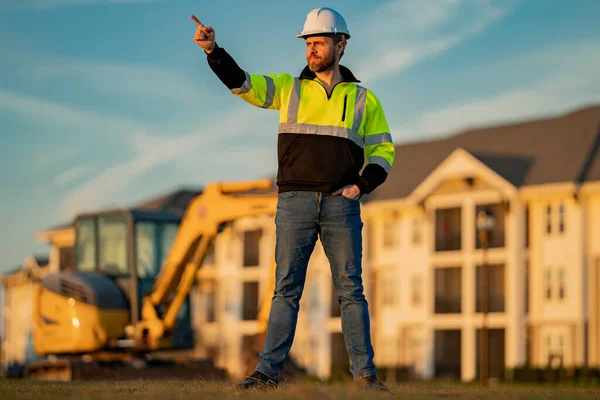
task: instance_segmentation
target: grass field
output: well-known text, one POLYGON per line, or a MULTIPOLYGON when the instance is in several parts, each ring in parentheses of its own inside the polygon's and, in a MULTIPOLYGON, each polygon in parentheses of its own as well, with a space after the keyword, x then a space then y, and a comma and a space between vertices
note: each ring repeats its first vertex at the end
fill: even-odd
POLYGON ((323 384, 303 383, 283 385, 277 390, 265 393, 256 391, 246 392, 237 392, 232 383, 218 383, 195 381, 148 381, 88 382, 39 382, 16 380, 0 380, 0 399, 6 400, 13 399, 108 399, 112 400, 125 399, 294 399, 304 400, 331 399, 364 399, 387 398, 410 399, 510 399, 524 400, 543 399, 587 400, 600 398, 600 386, 589 387, 545 386, 511 386, 497 385, 485 388, 473 384, 467 385, 439 383, 427 383, 391 384, 392 394, 367 393, 357 392, 352 384, 323 384))

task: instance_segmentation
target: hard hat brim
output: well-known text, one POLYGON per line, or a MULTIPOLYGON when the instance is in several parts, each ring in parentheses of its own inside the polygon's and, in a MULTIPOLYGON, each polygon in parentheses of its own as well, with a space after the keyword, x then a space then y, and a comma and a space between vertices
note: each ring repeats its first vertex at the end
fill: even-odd
POLYGON ((306 38, 312 36, 328 36, 338 34, 342 34, 346 36, 346 39, 348 39, 352 36, 346 31, 340 31, 333 30, 329 31, 315 31, 303 32, 295 36, 298 38, 306 38))

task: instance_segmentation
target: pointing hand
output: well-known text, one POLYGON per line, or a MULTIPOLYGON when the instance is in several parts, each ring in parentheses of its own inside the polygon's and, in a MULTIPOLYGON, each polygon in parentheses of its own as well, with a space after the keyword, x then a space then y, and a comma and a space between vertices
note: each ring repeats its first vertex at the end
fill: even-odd
POLYGON ((194 37, 194 41, 202 48, 207 52, 205 53, 210 53, 214 50, 215 44, 215 32, 212 27, 203 25, 194 15, 190 15, 190 18, 194 21, 197 26, 197 29, 194 37))

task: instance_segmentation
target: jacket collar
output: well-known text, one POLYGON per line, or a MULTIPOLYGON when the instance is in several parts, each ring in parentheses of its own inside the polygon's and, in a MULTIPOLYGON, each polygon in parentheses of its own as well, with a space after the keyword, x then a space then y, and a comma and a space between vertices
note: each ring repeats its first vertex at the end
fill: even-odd
MULTIPOLYGON (((350 82, 361 83, 346 66, 340 65, 339 67, 342 78, 342 82, 350 82)), ((308 64, 302 71, 300 75, 300 79, 306 79, 313 80, 316 78, 316 74, 309 69, 308 64)))

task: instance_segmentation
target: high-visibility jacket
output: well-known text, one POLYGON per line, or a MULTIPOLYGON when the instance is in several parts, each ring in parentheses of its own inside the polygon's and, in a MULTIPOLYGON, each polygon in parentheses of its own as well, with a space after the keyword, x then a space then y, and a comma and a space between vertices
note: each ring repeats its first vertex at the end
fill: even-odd
POLYGON ((287 74, 251 74, 241 69, 234 60, 223 48, 217 46, 207 57, 209 66, 234 95, 255 106, 279 111, 278 160, 277 183, 280 192, 295 190, 307 190, 330 193, 348 184, 357 184, 362 194, 369 193, 385 181, 394 160, 395 150, 382 106, 378 98, 369 90, 362 87, 348 68, 340 66, 342 81, 334 86, 329 94, 313 72, 306 66, 298 78, 287 74))

